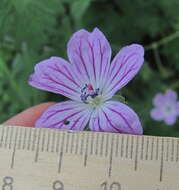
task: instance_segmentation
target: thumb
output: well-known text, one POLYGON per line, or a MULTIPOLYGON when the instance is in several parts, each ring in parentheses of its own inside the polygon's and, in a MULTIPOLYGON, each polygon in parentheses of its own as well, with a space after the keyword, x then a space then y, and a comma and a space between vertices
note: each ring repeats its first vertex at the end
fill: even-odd
POLYGON ((46 109, 50 106, 54 104, 54 102, 46 102, 48 103, 43 103, 32 107, 27 109, 24 111, 14 116, 8 120, 3 123, 2 125, 10 125, 19 126, 30 127, 34 127, 35 125, 35 123, 46 109))

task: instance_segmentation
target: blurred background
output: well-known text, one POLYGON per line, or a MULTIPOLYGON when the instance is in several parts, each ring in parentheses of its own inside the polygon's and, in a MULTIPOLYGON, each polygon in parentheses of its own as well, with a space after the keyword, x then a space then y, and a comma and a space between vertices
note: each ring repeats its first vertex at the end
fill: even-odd
POLYGON ((143 124, 145 134, 151 135, 168 136, 179 136, 179 119, 174 126, 168 126, 163 122, 158 122, 151 119, 150 115, 150 111, 153 107, 152 102, 153 97, 159 92, 165 92, 168 88, 179 92, 179 11, 179 0, 152 0, 148 1, 142 0, 43 0, 0 0, 0 122, 4 121, 10 117, 26 108, 44 101, 61 101, 65 99, 63 96, 57 95, 39 90, 31 87, 27 82, 29 75, 33 72, 33 68, 36 63, 51 56, 59 56, 67 59, 66 48, 67 42, 72 34, 77 30, 83 28, 91 31, 95 26, 103 31, 112 46, 113 56, 117 53, 122 46, 133 43, 139 43, 145 46, 145 63, 138 75, 125 87, 120 92, 125 98, 127 102, 139 115, 143 124))

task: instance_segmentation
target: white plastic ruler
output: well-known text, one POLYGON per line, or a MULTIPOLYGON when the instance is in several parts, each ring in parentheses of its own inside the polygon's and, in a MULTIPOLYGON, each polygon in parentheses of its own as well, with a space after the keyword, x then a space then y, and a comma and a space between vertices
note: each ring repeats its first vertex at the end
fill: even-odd
POLYGON ((145 136, 125 135, 110 133, 82 132, 72 131, 65 131, 53 129, 43 129, 9 126, 0 126, 0 189, 5 190, 179 190, 179 139, 175 138, 145 136))

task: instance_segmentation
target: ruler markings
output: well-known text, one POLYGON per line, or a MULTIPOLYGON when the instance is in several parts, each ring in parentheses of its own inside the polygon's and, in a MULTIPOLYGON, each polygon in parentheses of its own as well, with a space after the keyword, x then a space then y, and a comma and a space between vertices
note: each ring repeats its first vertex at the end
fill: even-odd
POLYGON ((32 133, 31 135, 32 131, 31 129, 29 130, 28 143, 27 150, 30 150, 31 142, 31 137, 32 133))
POLYGON ((9 149, 11 149, 12 145, 12 141, 13 137, 12 139, 13 135, 13 129, 15 128, 11 128, 10 135, 9 145, 9 149))
POLYGON ((161 152, 160 165, 160 183, 163 179, 163 174, 164 162, 163 158, 164 152, 164 140, 162 137, 161 142, 162 140, 161 145, 161 152))
POLYGON ((37 162, 38 162, 39 150, 40 143, 41 137, 41 129, 42 128, 38 129, 38 135, 37 144, 35 150, 36 150, 35 157, 34 161, 37 162))
MULTIPOLYGON (((84 159, 83 164, 85 168, 91 160, 90 156, 88 159, 88 154, 90 151, 90 145, 92 145, 92 153, 97 157, 103 155, 103 149, 106 159, 107 163, 107 173, 109 177, 113 176, 113 170, 115 169, 113 161, 113 156, 118 157, 119 149, 121 152, 121 157, 128 159, 132 159, 134 164, 134 170, 137 171, 139 166, 139 159, 142 154, 143 163, 149 160, 151 161, 155 158, 158 161, 154 168, 158 169, 158 180, 161 182, 166 181, 163 179, 167 178, 165 171, 168 167, 165 170, 165 161, 169 162, 178 161, 179 153, 179 139, 169 138, 156 137, 142 136, 124 135, 120 135, 108 133, 95 133, 81 132, 74 134, 68 134, 64 131, 57 131, 57 135, 55 130, 50 130, 47 134, 47 129, 38 129, 18 128, 8 127, 5 129, 0 129, 1 137, 0 141, 0 145, 5 148, 10 147, 9 150, 12 147, 10 167, 12 169, 16 169, 15 164, 18 156, 17 152, 21 149, 25 149, 26 145, 28 145, 27 150, 36 150, 34 161, 38 163, 38 156, 40 148, 45 147, 50 147, 45 151, 53 150, 54 153, 54 145, 60 149, 57 167, 58 173, 61 173, 62 169, 62 164, 65 160, 65 156, 64 151, 68 153, 73 151, 69 145, 76 145, 77 149, 76 153, 82 154, 84 159), (49 143, 47 143, 48 139, 41 146, 42 138, 42 130, 46 135, 43 137, 49 137, 49 143), (89 141, 93 139, 92 143, 89 141), (121 150, 118 148, 121 147, 121 150), (142 149, 143 153, 141 154, 142 149)), ((140 171, 142 168, 143 164, 140 167, 140 171)))
POLYGON ((7 146, 7 142, 9 134, 9 128, 10 127, 6 128, 6 135, 4 145, 5 149, 7 146))
POLYGON ((61 142, 61 146, 59 158, 58 171, 58 173, 61 173, 62 164, 63 154, 64 145, 65 135, 67 133, 63 133, 62 136, 61 142))
POLYGON ((49 152, 49 149, 51 137, 51 131, 49 131, 47 138, 46 151, 49 152))
POLYGON ((122 134, 121 145, 121 150, 120 154, 121 158, 123 157, 124 149, 123 151, 124 145, 124 136, 122 134))
POLYGON ((99 133, 97 133, 96 136, 96 144, 95 155, 98 155, 98 151, 99 141, 99 133))
POLYGON ((154 137, 152 137, 151 144, 151 151, 150 160, 153 160, 154 148, 154 137))
POLYGON ((76 138, 75 154, 78 154, 79 144, 79 134, 77 133, 74 134, 76 138))
POLYGON ((1 127, 2 129, 1 137, 0 144, 0 149, 2 146, 4 137, 4 133, 5 127, 1 127))
POLYGON ((103 132, 101 138, 100 151, 100 156, 103 156, 103 151, 104 147, 103 149, 104 143, 104 134, 103 132))
POLYGON ((136 147, 135 152, 135 159, 134 166, 134 170, 137 171, 138 165, 138 155, 139 141, 139 136, 136 136, 136 145, 135 149, 136 147))
POLYGON ((75 134, 71 133, 71 139, 70 152, 72 155, 74 148, 74 135, 75 134))
POLYGON ((27 136, 27 132, 28 128, 26 126, 24 129, 23 137, 24 135, 22 148, 24 150, 26 146, 27 136))
POLYGON ((145 154, 146 152, 145 156, 145 160, 148 160, 148 156, 149 152, 148 154, 149 148, 149 137, 147 137, 146 148, 145 154))
POLYGON ((81 135, 80 133, 81 140, 80 144, 81 142, 80 151, 80 155, 84 154, 83 153, 84 145, 84 133, 82 133, 81 135))
POLYGON ((118 157, 119 145, 119 137, 120 136, 116 135, 116 142, 115 153, 115 157, 118 157))
POLYGON ((51 151, 52 152, 54 152, 55 147, 56 133, 57 129, 55 130, 53 130, 52 133, 53 133, 52 138, 51 151))
MULTIPOLYGON (((19 128, 16 127, 14 128, 16 128, 15 131, 14 145, 13 150, 11 161, 10 168, 13 169, 14 167, 15 158, 16 148, 17 142, 18 132, 19 128)), ((13 130, 13 128, 9 128, 12 130, 13 130)))
POLYGON ((172 139, 171 142, 172 145, 171 150, 171 161, 174 161, 174 139, 172 139))
POLYGON ((168 160, 169 156, 169 148, 170 142, 168 138, 167 137, 166 144, 167 142, 166 153, 166 157, 165 161, 167 161, 168 163, 169 158, 168 160))
POLYGON ((93 147, 94 139, 94 135, 95 134, 91 133, 91 138, 90 151, 90 155, 94 154, 93 153, 93 147))
POLYGON ((69 133, 67 133, 66 138, 66 145, 65 152, 68 153, 69 143, 69 133))
POLYGON ((60 152, 59 151, 60 141, 60 131, 57 131, 57 135, 56 144, 56 153, 60 152))
POLYGON ((130 153, 130 159, 132 159, 133 158, 133 154, 134 146, 133 147, 134 141, 134 136, 131 136, 131 145, 130 150, 131 148, 130 153))
POLYGON ((17 145, 19 151, 21 148, 22 140, 22 136, 23 128, 20 128, 20 130, 18 142, 18 147, 17 145))
POLYGON ((41 148, 41 152, 44 152, 45 143, 46 131, 45 129, 43 132, 42 139, 42 141, 41 145, 42 143, 41 148))
POLYGON ((156 158, 154 159, 158 160, 159 154, 158 150, 159 152, 159 139, 157 137, 156 142, 156 158))
POLYGON ((177 139, 177 145, 176 158, 176 162, 178 162, 179 160, 179 139, 177 139))
POLYGON ((144 146, 144 137, 142 136, 141 149, 141 154, 140 159, 143 160, 143 156, 144 146))
POLYGON ((112 169, 113 155, 114 141, 114 135, 110 136, 112 137, 111 140, 111 148, 110 146, 111 150, 110 148, 111 152, 110 150, 109 164, 108 176, 111 177, 112 169))
POLYGON ((126 145, 125 152, 126 150, 125 154, 125 158, 128 158, 128 154, 129 144, 129 135, 127 135, 126 141, 126 145))
POLYGON ((108 149, 109 143, 109 136, 107 135, 105 135, 106 139, 105 137, 106 143, 105 156, 106 158, 108 156, 108 152, 109 148, 108 149))
POLYGON ((86 145, 85 150, 84 163, 84 167, 88 166, 87 165, 88 153, 89 137, 89 133, 86 133, 86 145))
POLYGON ((61 171, 62 162, 63 152, 60 152, 59 159, 58 172, 59 174, 61 171))
POLYGON ((35 149, 36 142, 37 138, 37 130, 33 130, 33 136, 32 145, 32 149, 30 150, 34 151, 35 149))

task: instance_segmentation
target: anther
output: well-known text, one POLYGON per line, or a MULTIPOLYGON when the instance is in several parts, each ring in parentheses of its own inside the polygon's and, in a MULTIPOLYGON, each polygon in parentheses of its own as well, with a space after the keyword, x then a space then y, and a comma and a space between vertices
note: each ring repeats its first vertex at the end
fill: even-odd
POLYGON ((82 93, 80 97, 83 102, 86 103, 87 103, 88 96, 89 97, 90 97, 94 99, 97 95, 98 97, 99 92, 99 88, 98 88, 95 90, 94 90, 92 85, 90 84, 87 85, 86 83, 85 86, 81 89, 81 93, 82 93))

